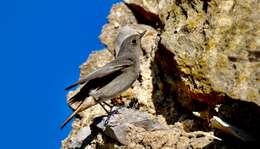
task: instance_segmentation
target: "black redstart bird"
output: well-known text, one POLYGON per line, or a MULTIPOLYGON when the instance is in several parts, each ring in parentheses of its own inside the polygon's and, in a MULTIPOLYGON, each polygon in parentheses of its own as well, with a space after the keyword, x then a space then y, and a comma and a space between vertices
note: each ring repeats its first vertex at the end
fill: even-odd
POLYGON ((138 33, 133 29, 127 26, 121 28, 117 37, 115 44, 116 58, 107 64, 93 72, 82 78, 82 79, 66 88, 68 90, 78 85, 82 85, 79 92, 68 100, 69 105, 76 104, 77 106, 74 112, 68 117, 61 127, 62 128, 77 114, 82 111, 98 103, 102 105, 101 102, 105 102, 107 100, 114 98, 119 95, 124 91, 128 89, 134 82, 138 78, 140 69, 140 59, 141 43, 141 39, 146 32, 138 33))

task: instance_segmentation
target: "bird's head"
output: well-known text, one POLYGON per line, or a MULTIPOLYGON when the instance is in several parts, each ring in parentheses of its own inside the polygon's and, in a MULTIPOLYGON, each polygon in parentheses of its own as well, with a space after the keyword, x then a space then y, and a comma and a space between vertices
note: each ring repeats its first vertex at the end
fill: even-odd
POLYGON ((146 31, 144 31, 140 33, 136 33, 128 36, 122 43, 118 52, 117 56, 124 54, 132 55, 133 54, 138 54, 134 52, 138 52, 139 53, 141 49, 141 38, 145 35, 146 31))

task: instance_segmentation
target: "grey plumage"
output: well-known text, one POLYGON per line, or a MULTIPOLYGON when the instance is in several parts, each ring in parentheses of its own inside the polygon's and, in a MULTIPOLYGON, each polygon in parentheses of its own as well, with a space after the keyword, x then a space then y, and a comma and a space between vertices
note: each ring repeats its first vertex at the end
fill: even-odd
MULTIPOLYGON (((91 73, 77 82, 73 84, 65 89, 68 90, 80 84, 83 85, 79 92, 68 100, 68 104, 73 104, 79 102, 78 106, 72 114, 66 120, 61 127, 62 128, 78 113, 88 108, 93 105, 87 104, 83 102, 90 99, 86 98, 90 96, 96 100, 94 101, 102 102, 114 98, 130 87, 138 77, 140 69, 140 60, 139 60, 141 48, 141 39, 145 32, 144 32, 140 34, 137 33, 126 36, 125 37, 120 44, 119 49, 116 54, 116 58, 112 61, 104 66, 91 73)), ((121 38, 119 33, 117 38, 121 38)))

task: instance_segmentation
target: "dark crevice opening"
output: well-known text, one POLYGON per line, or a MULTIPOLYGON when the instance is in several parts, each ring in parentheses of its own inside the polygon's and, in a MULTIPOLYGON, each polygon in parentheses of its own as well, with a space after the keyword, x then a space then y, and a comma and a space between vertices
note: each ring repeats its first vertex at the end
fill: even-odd
POLYGON ((225 102, 223 103, 221 108, 218 116, 224 118, 225 118, 226 121, 229 122, 237 127, 242 129, 248 132, 258 140, 260 140, 260 117, 260 107, 254 103, 252 102, 248 102, 230 98, 231 97, 226 96, 225 98, 225 102))
POLYGON ((203 9, 207 14, 208 10, 208 5, 209 7, 208 2, 211 0, 203 0, 203 9))
POLYGON ((177 70, 176 63, 173 58, 174 56, 175 55, 168 50, 160 43, 158 45, 158 49, 155 54, 155 58, 153 62, 152 61, 152 66, 151 71, 152 69, 153 87, 152 97, 155 107, 156 113, 164 116, 168 124, 173 124, 178 121, 182 119, 183 120, 191 117, 192 116, 189 111, 188 109, 182 107, 180 103, 179 103, 177 99, 179 98, 177 93, 172 89, 172 84, 166 81, 170 76, 171 80, 173 80, 177 82, 180 81, 179 75, 177 70), (162 86, 159 86, 158 82, 162 82, 161 83, 162 86), (160 93, 160 95, 158 95, 158 90, 160 93), (170 66, 168 65, 171 64, 170 66), (182 118, 185 117, 184 119, 182 118))
POLYGON ((164 24, 161 21, 158 15, 152 13, 147 11, 143 8, 142 7, 135 4, 129 4, 125 3, 131 11, 132 11, 136 18, 139 24, 145 24, 151 26, 156 29, 160 29, 164 28, 164 24))

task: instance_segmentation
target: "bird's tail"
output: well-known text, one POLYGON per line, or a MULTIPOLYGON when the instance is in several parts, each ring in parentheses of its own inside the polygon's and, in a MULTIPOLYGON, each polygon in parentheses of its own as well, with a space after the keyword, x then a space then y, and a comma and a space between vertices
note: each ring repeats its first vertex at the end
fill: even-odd
POLYGON ((68 90, 75 87, 75 86, 88 82, 88 79, 84 78, 86 79, 82 79, 76 82, 65 88, 65 90, 68 90))
POLYGON ((65 90, 68 90, 78 85, 79 84, 81 83, 77 82, 65 88, 65 90))
POLYGON ((66 125, 69 121, 70 122, 71 119, 79 112, 80 112, 81 108, 81 104, 82 105, 84 101, 83 99, 76 109, 65 121, 60 128, 63 129, 66 125))

